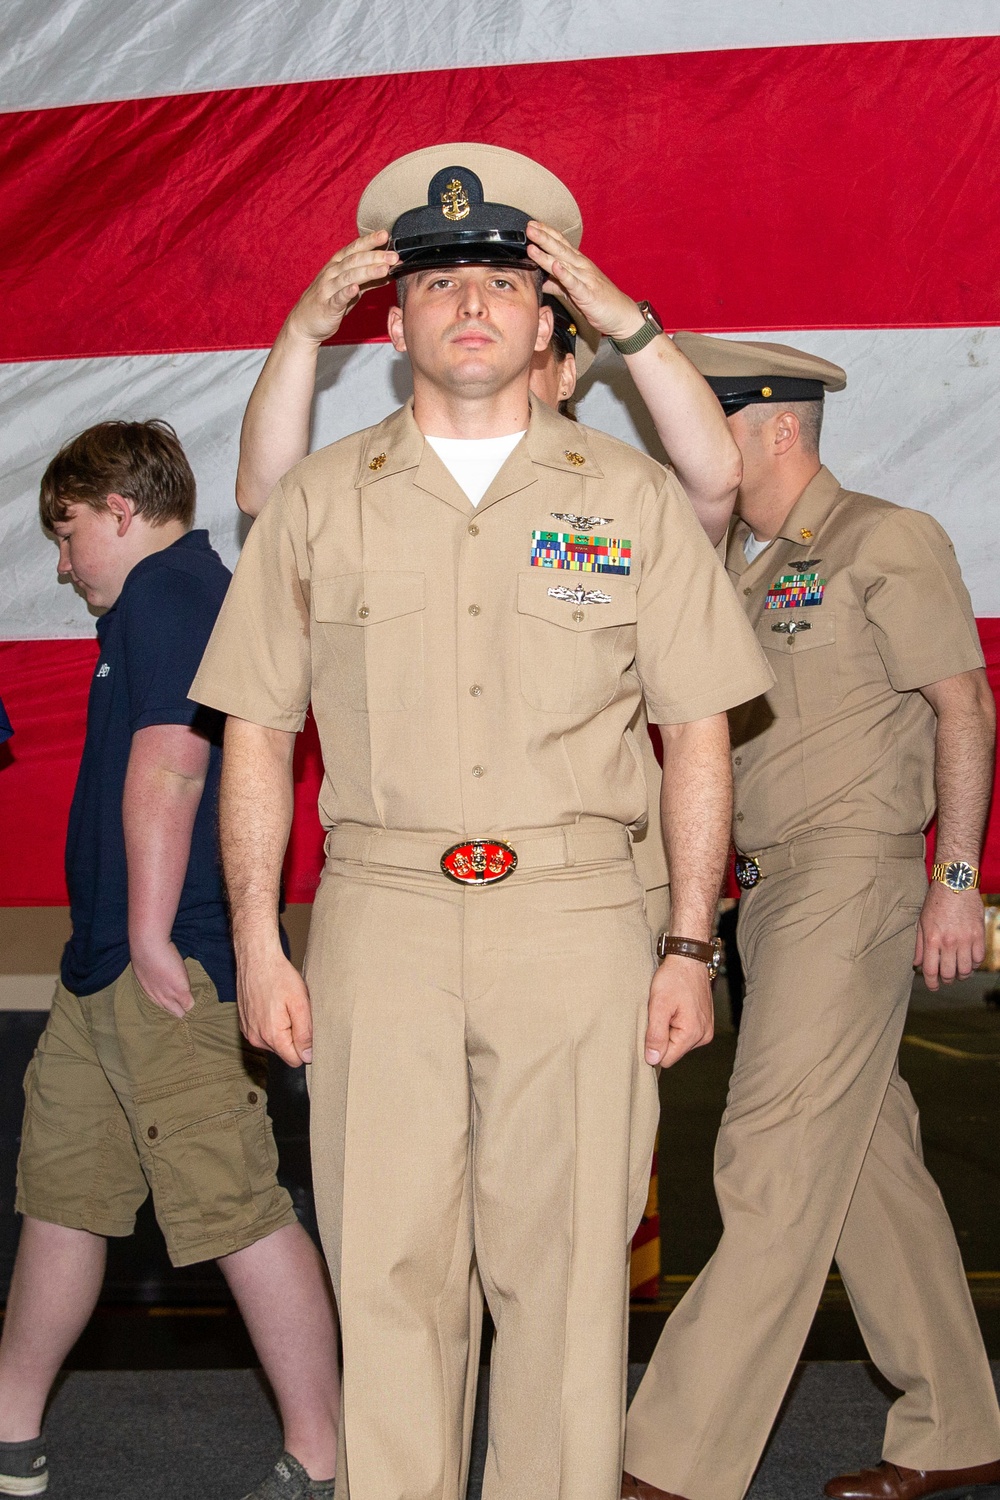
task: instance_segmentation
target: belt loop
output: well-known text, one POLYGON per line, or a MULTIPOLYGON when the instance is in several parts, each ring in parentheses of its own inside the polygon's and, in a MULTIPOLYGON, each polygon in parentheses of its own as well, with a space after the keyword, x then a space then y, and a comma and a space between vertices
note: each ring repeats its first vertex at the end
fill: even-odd
POLYGON ((369 867, 373 862, 373 845, 376 835, 373 830, 365 836, 362 847, 361 854, 361 862, 364 867, 369 867))
POLYGON ((573 836, 573 828, 569 825, 565 825, 562 829, 562 840, 565 852, 565 863, 566 867, 571 867, 577 862, 576 857, 576 849, 575 840, 573 836))

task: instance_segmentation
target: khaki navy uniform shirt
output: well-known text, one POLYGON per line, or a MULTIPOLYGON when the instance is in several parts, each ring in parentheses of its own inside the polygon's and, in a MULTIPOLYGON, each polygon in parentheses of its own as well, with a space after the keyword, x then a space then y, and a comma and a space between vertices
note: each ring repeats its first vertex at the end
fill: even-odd
POLYGON ((776 677, 775 685, 761 699, 731 714, 735 787, 735 843, 747 854, 820 829, 852 829, 899 835, 922 831, 934 813, 934 714, 919 688, 984 665, 972 609, 948 535, 930 515, 845 489, 823 467, 801 495, 772 544, 750 565, 742 551, 749 527, 739 520, 730 528, 727 569, 776 677))
POLYGON ((324 753, 321 821, 470 837, 569 824, 588 816, 640 823, 648 805, 641 755, 629 726, 644 690, 651 720, 668 725, 707 717, 758 695, 773 680, 727 579, 676 480, 646 455, 532 402, 529 428, 475 509, 423 437, 408 404, 381 423, 307 457, 282 480, 251 530, 191 693, 195 699, 262 726, 297 732, 311 701, 324 753), (618 571, 578 571, 564 564, 583 556, 618 571))

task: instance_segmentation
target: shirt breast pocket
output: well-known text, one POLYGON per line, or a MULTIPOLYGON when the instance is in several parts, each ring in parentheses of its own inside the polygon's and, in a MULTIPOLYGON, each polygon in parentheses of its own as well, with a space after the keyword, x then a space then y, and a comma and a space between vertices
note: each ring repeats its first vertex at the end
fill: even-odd
POLYGON ((635 657, 637 608, 636 587, 617 578, 605 581, 604 576, 541 569, 518 575, 520 679, 522 695, 532 708, 545 713, 582 714, 597 712, 612 700, 622 675, 635 657), (608 602, 588 602, 587 594, 605 595, 608 602), (566 590, 564 597, 553 596, 549 589, 566 590), (584 594, 579 598, 571 597, 579 586, 584 594))
POLYGON ((312 581, 312 611, 315 624, 314 657, 318 650, 332 658, 316 664, 316 671, 334 671, 331 690, 347 708, 358 711, 401 711, 414 707, 423 693, 424 651, 425 574, 418 572, 379 571, 344 575, 312 581))
POLYGON ((764 611, 758 631, 758 640, 767 653, 783 698, 788 698, 788 688, 793 690, 795 712, 802 718, 816 717, 837 710, 842 696, 839 668, 835 612, 831 609, 811 609, 807 611, 764 611))

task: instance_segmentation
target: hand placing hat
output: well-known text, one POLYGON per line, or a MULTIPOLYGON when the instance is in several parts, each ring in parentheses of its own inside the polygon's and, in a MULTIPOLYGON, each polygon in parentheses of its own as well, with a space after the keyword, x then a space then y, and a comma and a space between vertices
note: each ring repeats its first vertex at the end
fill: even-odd
POLYGON ((614 284, 597 266, 570 243, 563 234, 546 223, 533 219, 527 224, 528 256, 561 287, 598 334, 623 339, 635 333, 644 321, 636 303, 614 284))
POLYGON ((389 237, 387 231, 377 231, 360 237, 335 253, 300 297, 286 319, 286 327, 292 334, 312 343, 320 344, 336 334, 346 314, 366 291, 386 280, 399 259, 396 252, 387 248, 389 237))

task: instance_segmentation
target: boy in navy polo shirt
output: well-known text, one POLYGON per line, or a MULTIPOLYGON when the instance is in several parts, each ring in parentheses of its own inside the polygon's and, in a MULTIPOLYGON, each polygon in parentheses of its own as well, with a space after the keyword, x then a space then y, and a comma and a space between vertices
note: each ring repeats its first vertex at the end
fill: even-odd
POLYGON ((24 1219, 0 1351, 0 1494, 39 1495, 49 1479, 39 1427, 52 1380, 94 1310, 103 1279, 107 1237, 130 1234, 137 1208, 150 1191, 173 1265, 217 1259, 242 1312, 281 1409, 287 1450, 254 1494, 257 1500, 316 1500, 333 1494, 338 1400, 335 1317, 322 1262, 276 1178, 277 1155, 266 1110, 263 1061, 240 1038, 232 954, 215 839, 222 722, 186 697, 231 576, 201 531, 193 531, 195 480, 172 427, 154 422, 104 422, 69 442, 50 463, 41 485, 41 522, 59 540, 59 570, 102 615, 96 626, 101 650, 90 689, 85 744, 69 822, 65 862, 73 922, 51 1015, 28 1071, 16 1207, 24 1219))

